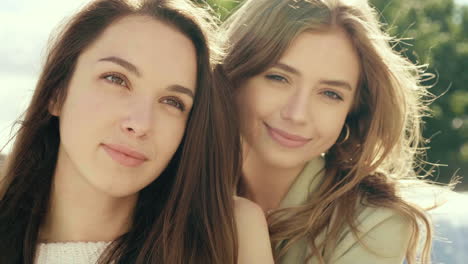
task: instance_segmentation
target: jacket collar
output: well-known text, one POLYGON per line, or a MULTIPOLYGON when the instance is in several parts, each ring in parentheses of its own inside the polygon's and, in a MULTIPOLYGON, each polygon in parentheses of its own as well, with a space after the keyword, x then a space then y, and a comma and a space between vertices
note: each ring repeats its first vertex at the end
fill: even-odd
POLYGON ((325 162, 324 157, 320 156, 313 159, 308 162, 299 175, 298 175, 288 191, 288 192, 280 204, 280 208, 285 208, 297 206, 303 204, 308 198, 309 194, 317 190, 323 179, 325 172, 325 162))

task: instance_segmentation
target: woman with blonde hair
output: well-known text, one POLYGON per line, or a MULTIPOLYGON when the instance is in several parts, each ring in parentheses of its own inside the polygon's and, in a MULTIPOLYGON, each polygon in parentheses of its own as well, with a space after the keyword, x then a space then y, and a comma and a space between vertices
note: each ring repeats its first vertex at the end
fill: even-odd
POLYGON ((238 194, 257 202, 267 215, 272 245, 277 263, 291 264, 304 263, 380 263, 401 263, 405 259, 410 264, 418 262, 430 263, 431 224, 423 209, 404 200, 401 192, 408 186, 417 185, 416 169, 421 139, 421 119, 428 109, 421 101, 428 91, 420 84, 422 76, 421 69, 393 50, 391 46, 392 39, 380 29, 376 11, 364 0, 247 0, 225 21, 222 39, 226 52, 221 64, 216 67, 217 78, 225 78, 233 87, 241 125, 244 159, 243 174, 238 186, 238 194))

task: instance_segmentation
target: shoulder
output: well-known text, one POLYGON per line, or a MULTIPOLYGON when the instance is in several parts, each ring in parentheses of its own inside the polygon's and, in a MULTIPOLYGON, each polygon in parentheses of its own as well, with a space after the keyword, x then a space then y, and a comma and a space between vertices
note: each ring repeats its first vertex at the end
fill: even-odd
POLYGON ((264 214, 262 210, 258 205, 251 201, 247 199, 235 196, 234 201, 235 205, 234 205, 236 225, 241 238, 250 234, 256 233, 263 236, 268 236, 268 227, 266 219, 264 214))
POLYGON ((381 207, 361 206, 363 207, 359 209, 357 217, 358 228, 359 228, 361 232, 364 232, 375 229, 380 229, 382 226, 387 228, 390 226, 400 227, 408 231, 411 225, 410 219, 394 209, 381 207))
POLYGON ((407 217, 392 209, 380 207, 363 206, 359 209, 356 224, 359 239, 352 233, 350 228, 346 228, 342 234, 340 241, 336 249, 332 252, 334 263, 353 263, 348 261, 358 258, 363 260, 363 263, 402 263, 408 248, 413 226, 411 220, 407 217))
POLYGON ((273 263, 273 259, 266 218, 262 210, 258 205, 247 199, 235 196, 234 201, 235 218, 238 235, 239 252, 238 253, 239 256, 238 261, 239 264, 256 263, 273 263))
POLYGON ((260 222, 264 222, 266 224, 265 216, 261 208, 255 203, 245 198, 243 198, 238 196, 234 196, 234 207, 236 219, 241 220, 248 218, 251 219, 255 219, 260 222))

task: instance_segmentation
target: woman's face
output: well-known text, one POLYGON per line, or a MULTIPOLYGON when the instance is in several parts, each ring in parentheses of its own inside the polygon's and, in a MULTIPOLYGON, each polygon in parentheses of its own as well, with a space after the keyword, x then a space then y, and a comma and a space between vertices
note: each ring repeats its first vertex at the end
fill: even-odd
POLYGON ((129 16, 112 23, 95 42, 81 54, 69 85, 66 99, 61 109, 56 109, 51 105, 51 113, 59 116, 61 141, 57 169, 57 173, 64 175, 68 181, 76 186, 86 186, 114 197, 121 197, 135 194, 156 179, 168 164, 179 145, 183 136, 195 93, 197 68, 195 49, 191 40, 170 26, 146 16, 129 16))
POLYGON ((351 41, 343 30, 335 29, 324 32, 304 32, 297 37, 276 64, 259 74, 247 80, 240 88, 237 100, 241 118, 241 128, 246 147, 247 160, 252 156, 271 166, 281 168, 296 168, 303 165, 309 160, 327 151, 336 141, 343 128, 346 117, 352 106, 358 83, 360 72, 360 65, 358 56, 351 41))

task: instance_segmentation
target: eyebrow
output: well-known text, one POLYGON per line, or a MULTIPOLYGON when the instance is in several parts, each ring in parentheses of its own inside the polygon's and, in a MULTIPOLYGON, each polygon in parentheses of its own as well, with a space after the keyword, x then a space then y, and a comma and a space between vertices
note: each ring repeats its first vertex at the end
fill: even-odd
POLYGON ((352 91, 353 90, 351 86, 348 82, 337 80, 320 80, 320 82, 319 83, 328 85, 333 86, 340 88, 343 88, 347 90, 352 91))
POLYGON ((112 62, 119 65, 138 76, 139 78, 141 75, 141 74, 137 67, 133 64, 122 58, 114 56, 109 56, 111 57, 107 57, 99 59, 99 61, 105 61, 112 62))
POLYGON ((185 94, 192 98, 192 99, 194 98, 194 94, 192 90, 183 86, 179 85, 170 85, 170 86, 166 88, 166 90, 180 93, 185 94))
POLYGON ((300 76, 301 76, 301 74, 298 70, 293 67, 283 63, 279 62, 275 64, 274 63, 273 67, 279 68, 292 74, 294 74, 300 76))
MULTIPOLYGON (((105 61, 112 62, 121 66, 132 72, 138 76, 140 78, 141 74, 137 67, 133 64, 122 58, 114 56, 109 56, 111 57, 107 57, 99 59, 99 61, 105 61)), ((192 90, 183 86, 179 85, 170 85, 170 86, 166 88, 166 90, 180 93, 185 94, 192 98, 193 99, 194 98, 194 94, 192 90)))
MULTIPOLYGON (((322 84, 333 86, 346 89, 352 91, 352 87, 351 86, 348 82, 339 80, 320 80, 319 83, 322 84)), ((299 70, 298 70, 293 67, 283 63, 279 62, 275 64, 272 66, 283 70, 295 75, 300 76, 302 75, 299 70)))

